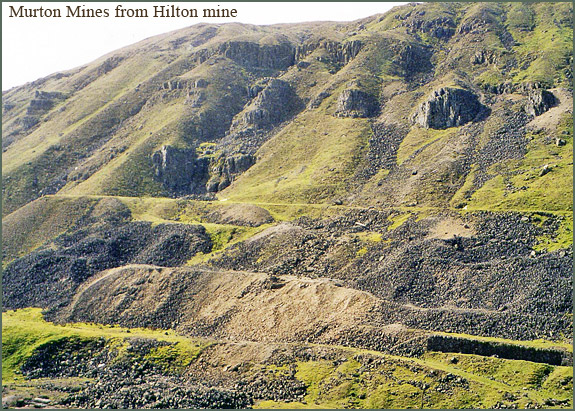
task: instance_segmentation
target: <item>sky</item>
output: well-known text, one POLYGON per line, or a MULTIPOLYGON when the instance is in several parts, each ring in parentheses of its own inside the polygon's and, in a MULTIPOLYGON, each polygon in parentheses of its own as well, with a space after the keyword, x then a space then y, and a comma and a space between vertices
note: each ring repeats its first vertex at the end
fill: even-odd
POLYGON ((407 3, 391 2, 304 2, 295 3, 273 2, 164 2, 140 2, 117 1, 111 2, 2 2, 2 91, 56 72, 73 68, 90 62, 107 53, 152 36, 203 22, 219 23, 237 22, 261 25, 315 21, 349 21, 385 12, 395 6, 407 3), (172 5, 187 9, 192 8, 200 10, 217 7, 237 10, 237 18, 152 18, 153 5, 172 5), (61 9, 61 18, 39 17, 10 17, 10 7, 24 6, 30 9, 42 8, 61 9), (90 18, 66 17, 66 6, 109 9, 110 17, 90 18), (115 18, 115 9, 119 4, 125 9, 147 8, 150 18, 115 18))

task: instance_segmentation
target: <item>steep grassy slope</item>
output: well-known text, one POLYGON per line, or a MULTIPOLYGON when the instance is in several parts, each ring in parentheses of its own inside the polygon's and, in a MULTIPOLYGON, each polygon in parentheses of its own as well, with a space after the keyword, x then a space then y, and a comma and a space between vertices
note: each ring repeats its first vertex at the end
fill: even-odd
POLYGON ((407 5, 351 23, 314 23, 266 26, 202 24, 151 38, 111 53, 91 63, 3 92, 3 298, 5 326, 3 377, 9 381, 13 405, 42 406, 41 394, 70 407, 244 408, 570 407, 572 386, 572 248, 573 240, 572 5, 568 3, 429 3, 407 5))
MULTIPOLYGON (((522 159, 530 133, 527 119, 518 118, 530 89, 557 87, 555 94, 564 113, 570 105, 570 86, 572 50, 571 7, 563 2, 548 8, 536 5, 494 4, 405 6, 387 14, 348 24, 297 25, 260 27, 236 25, 213 26, 201 25, 150 39, 110 54, 82 68, 48 77, 4 93, 3 173, 5 177, 3 202, 5 215, 40 195, 56 193, 159 196, 206 193, 206 181, 226 182, 209 190, 221 191, 234 179, 238 180, 220 197, 246 201, 321 203, 339 197, 353 203, 395 206, 412 203, 445 206, 458 199, 463 188, 467 198, 484 185, 486 178, 473 171, 507 159, 522 159), (431 91, 445 86, 469 89, 479 96, 492 115, 442 133, 419 129, 411 116, 431 91), (198 148, 205 142, 215 143, 209 154, 202 150, 199 161, 209 165, 190 179, 191 186, 175 192, 170 182, 159 178, 150 156, 165 144, 182 150, 198 148), (270 76, 292 89, 302 105, 273 105, 273 90, 260 94, 270 76), (511 121, 516 129, 513 140, 502 142, 507 153, 502 158, 501 147, 491 142, 511 121), (233 165, 229 157, 255 155, 255 165, 243 176, 246 166, 233 165), (372 98, 379 101, 379 108, 363 112, 372 98)), ((535 182, 521 197, 531 203, 545 201, 535 182)), ((568 183, 560 190, 566 194, 551 209, 568 210, 571 194, 568 183)), ((563 130, 554 124, 543 133, 546 141, 563 130)), ((512 174, 526 166, 512 163, 506 174, 512 174)), ((491 186, 499 184, 498 173, 490 174, 491 186)), ((517 206, 514 200, 506 208, 517 206)))

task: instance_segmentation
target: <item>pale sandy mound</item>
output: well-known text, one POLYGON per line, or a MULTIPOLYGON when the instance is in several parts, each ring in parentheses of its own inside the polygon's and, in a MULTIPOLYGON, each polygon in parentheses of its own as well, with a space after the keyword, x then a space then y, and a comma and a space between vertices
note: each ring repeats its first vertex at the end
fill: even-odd
POLYGON ((60 313, 59 318, 63 321, 88 321, 123 324, 133 326, 156 326, 164 328, 174 328, 190 334, 241 340, 278 342, 301 341, 327 327, 326 335, 339 335, 340 331, 368 323, 369 312, 375 309, 379 300, 369 293, 340 286, 330 279, 314 279, 285 276, 275 277, 260 273, 212 271, 186 267, 174 268, 163 268, 145 265, 133 265, 105 271, 81 286, 69 306, 60 313))
POLYGON ((260 207, 250 204, 232 204, 228 205, 222 206, 208 214, 205 218, 208 222, 223 224, 231 224, 235 225, 256 227, 264 224, 273 222, 274 220, 270 213, 266 210, 260 207))

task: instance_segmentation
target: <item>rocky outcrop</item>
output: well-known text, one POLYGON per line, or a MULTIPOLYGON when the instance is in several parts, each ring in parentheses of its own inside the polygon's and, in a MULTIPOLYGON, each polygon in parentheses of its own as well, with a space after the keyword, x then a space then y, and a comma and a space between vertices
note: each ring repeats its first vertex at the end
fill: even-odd
POLYGON ((307 108, 310 109, 315 109, 319 107, 325 98, 329 97, 330 93, 326 91, 322 91, 312 98, 308 104, 307 108))
POLYGON ((274 78, 265 78, 248 89, 248 96, 252 97, 252 100, 246 107, 232 122, 231 135, 243 129, 250 129, 254 130, 263 129, 268 129, 286 119, 301 107, 301 103, 288 82, 274 78))
POLYGON ((244 154, 235 154, 237 155, 226 156, 222 157, 212 163, 210 167, 210 178, 206 185, 206 190, 209 192, 215 192, 220 191, 228 187, 235 178, 256 163, 254 155, 244 154))
POLYGON ((546 90, 542 89, 534 89, 528 92, 528 100, 525 106, 525 111, 529 114, 533 116, 538 116, 542 114, 547 111, 556 104, 556 99, 554 95, 550 92, 546 90))
POLYGON ((158 88, 161 90, 165 90, 172 91, 170 90, 192 89, 202 89, 207 87, 209 83, 207 80, 203 79, 190 80, 186 80, 178 78, 176 78, 165 82, 158 88))
POLYGON ((21 127, 21 131, 26 131, 30 129, 39 123, 39 118, 35 116, 33 116, 27 115, 22 117, 17 120, 18 123, 21 127))
POLYGON ((156 180, 161 182, 167 189, 182 193, 201 193, 205 191, 204 187, 208 174, 208 161, 204 158, 198 158, 194 149, 182 149, 166 145, 159 150, 153 153, 151 160, 154 168, 154 176, 156 180))
POLYGON ((415 113, 412 118, 413 122, 425 128, 442 129, 463 125, 475 119, 482 110, 483 106, 479 101, 476 95, 470 91, 459 88, 444 87, 437 90, 433 91, 426 101, 421 104, 415 113))
POLYGON ((54 105, 65 98, 64 94, 59 92, 50 92, 40 91, 36 90, 34 98, 30 102, 26 113, 29 115, 40 115, 45 113, 51 109, 54 105))
POLYGON ((188 96, 186 100, 186 104, 190 104, 192 107, 197 108, 202 106, 202 105, 206 100, 206 95, 204 91, 200 90, 193 90, 188 93, 188 96))
POLYGON ((216 53, 224 56, 244 66, 251 67, 283 70, 294 64, 294 47, 288 43, 284 43, 269 45, 261 45, 254 42, 240 41, 229 41, 218 46, 216 53))
POLYGON ((392 47, 395 56, 394 63, 399 69, 399 74, 407 78, 409 78, 419 73, 422 73, 428 71, 433 67, 430 60, 432 53, 428 48, 417 44, 406 44, 402 43, 392 47))
POLYGON ((400 21, 399 26, 402 27, 406 27, 408 33, 412 33, 423 32, 441 40, 449 40, 455 32, 456 24, 453 18, 448 15, 441 16, 431 19, 425 10, 421 9, 419 10, 411 10, 404 14, 398 14, 394 16, 395 19, 400 21))
POLYGON ((335 117, 350 117, 354 118, 361 117, 373 117, 377 112, 379 107, 377 100, 373 95, 358 89, 345 89, 340 95, 337 101, 337 105, 335 113, 335 117))
POLYGON ((358 40, 354 40, 343 43, 327 40, 322 40, 315 42, 311 42, 295 47, 295 60, 298 61, 306 57, 314 51, 318 49, 324 49, 330 54, 332 61, 341 65, 345 65, 358 55, 363 46, 362 42, 358 40))
POLYGON ((489 65, 498 63, 498 57, 493 50, 478 50, 470 59, 471 64, 478 65, 486 64, 489 65))

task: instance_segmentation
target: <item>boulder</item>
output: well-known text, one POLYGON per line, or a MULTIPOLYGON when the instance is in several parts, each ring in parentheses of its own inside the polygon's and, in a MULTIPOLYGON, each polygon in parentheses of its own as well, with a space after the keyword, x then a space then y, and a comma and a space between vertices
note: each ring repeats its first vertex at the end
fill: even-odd
POLYGON ((463 125, 473 120, 481 112, 483 107, 474 93, 464 89, 459 88, 443 87, 432 92, 426 101, 421 104, 415 113, 412 118, 413 122, 425 128, 440 129, 463 125))
POLYGON ((321 92, 311 99, 307 107, 309 109, 314 109, 319 107, 325 98, 329 97, 330 95, 327 91, 323 91, 321 92))
POLYGON ((527 104, 525 106, 525 111, 529 114, 533 116, 538 116, 549 110, 549 109, 555 105, 556 101, 555 96, 550 92, 546 90, 542 89, 534 89, 529 91, 527 104))

